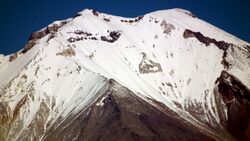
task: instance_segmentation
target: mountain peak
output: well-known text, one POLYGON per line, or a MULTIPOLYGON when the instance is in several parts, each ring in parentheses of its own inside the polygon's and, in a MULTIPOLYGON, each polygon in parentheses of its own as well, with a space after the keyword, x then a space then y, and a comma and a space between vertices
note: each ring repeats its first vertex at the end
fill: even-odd
MULTIPOLYGON (((1 128, 0 139, 13 140, 29 140, 36 135, 39 140, 45 140, 56 127, 58 132, 65 130, 57 127, 68 123, 63 120, 70 119, 91 120, 85 123, 83 129, 95 129, 91 123, 93 114, 102 115, 104 111, 115 112, 106 118, 112 119, 112 125, 120 129, 119 134, 123 131, 125 125, 127 134, 123 134, 125 139, 138 137, 143 138, 149 133, 153 139, 156 134, 161 137, 164 133, 158 134, 149 129, 156 129, 157 117, 171 117, 177 123, 179 119, 183 124, 174 124, 182 129, 187 122, 193 135, 200 128, 203 135, 209 138, 229 140, 233 138, 239 139, 248 139, 248 123, 250 115, 241 116, 241 112, 250 113, 249 94, 250 83, 249 44, 195 17, 188 11, 180 9, 173 9, 154 12, 133 18, 129 18, 114 16, 88 9, 78 13, 75 17, 53 23, 39 31, 32 33, 24 49, 3 58, 0 67, 0 83, 1 109, 4 116, 0 118, 1 128), (147 116, 142 116, 143 120, 139 121, 135 114, 128 113, 134 116, 133 121, 138 128, 130 128, 125 116, 118 116, 124 110, 124 106, 147 116), (135 99, 143 107, 156 108, 143 113, 137 108, 130 105, 131 99, 135 99), (102 95, 110 89, 115 91, 122 103, 117 102, 102 95), (109 108, 101 110, 97 109, 103 100, 109 101, 109 108), (156 110, 161 112, 149 118, 149 114, 156 110), (143 131, 134 134, 133 130, 140 130, 143 126, 143 131), (27 133, 32 131, 32 135, 28 137, 27 133), (113 115, 116 121, 113 122, 113 115)), ((99 122, 98 131, 102 131, 101 126, 107 122, 99 122)), ((72 126, 78 122, 72 120, 72 126)), ((83 133, 78 136, 88 136, 83 133)), ((165 132, 167 128, 161 127, 165 132)), ((164 123, 170 123, 164 119, 164 123)), ((117 128, 111 128, 113 132, 117 128)), ((173 130, 177 132, 172 125, 173 130)))
POLYGON ((174 8, 170 9, 160 10, 154 12, 148 13, 151 14, 158 13, 158 15, 166 16, 167 15, 176 14, 180 14, 186 16, 192 17, 193 18, 197 18, 192 12, 184 9, 178 8, 174 8))

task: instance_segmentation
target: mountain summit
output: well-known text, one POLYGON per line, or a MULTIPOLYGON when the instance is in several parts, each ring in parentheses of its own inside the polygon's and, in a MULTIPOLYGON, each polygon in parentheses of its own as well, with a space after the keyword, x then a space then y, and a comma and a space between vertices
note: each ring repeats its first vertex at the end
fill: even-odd
POLYGON ((32 33, 27 43, 23 49, 10 55, 0 57, 0 140, 13 141, 109 141, 178 141, 183 140, 190 141, 233 140, 246 141, 250 139, 250 44, 235 37, 199 19, 191 12, 181 9, 174 9, 158 11, 134 18, 127 18, 109 15, 88 9, 78 13, 75 17, 62 21, 57 21, 39 31, 32 33))

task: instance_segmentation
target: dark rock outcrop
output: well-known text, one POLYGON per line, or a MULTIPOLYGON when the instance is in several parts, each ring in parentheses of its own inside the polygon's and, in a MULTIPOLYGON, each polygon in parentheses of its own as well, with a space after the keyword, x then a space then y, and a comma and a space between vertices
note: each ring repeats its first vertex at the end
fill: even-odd
POLYGON ((99 12, 93 9, 92 10, 93 15, 97 16, 98 17, 99 16, 99 12))
POLYGON ((15 60, 18 56, 18 55, 19 54, 16 53, 12 54, 9 58, 9 62, 11 62, 15 60))
POLYGON ((225 71, 222 71, 221 75, 220 76, 216 81, 216 83, 218 87, 218 91, 227 107, 228 111, 227 110, 228 118, 228 119, 226 127, 231 134, 237 139, 242 141, 246 141, 250 140, 250 124, 249 126, 250 120, 250 90, 238 79, 235 76, 231 75, 225 71))
POLYGON ((101 40, 104 41, 112 43, 119 39, 119 38, 121 35, 122 34, 117 31, 111 31, 109 34, 109 36, 101 36, 101 40))
POLYGON ((58 31, 58 29, 67 23, 67 21, 63 21, 59 24, 53 24, 40 31, 34 32, 30 35, 28 43, 26 44, 24 48, 21 52, 23 54, 30 50, 36 43, 36 41, 51 33, 52 34, 53 34, 58 31))
POLYGON ((193 37, 198 38, 196 39, 203 43, 207 46, 208 46, 212 43, 214 44, 220 49, 224 51, 222 58, 221 64, 223 64, 224 68, 227 69, 229 68, 230 64, 225 58, 226 58, 227 52, 226 53, 227 49, 231 46, 235 46, 231 43, 228 43, 224 41, 218 41, 212 38, 207 37, 203 35, 203 34, 199 32, 195 32, 191 30, 187 29, 186 28, 183 34, 183 36, 185 39, 193 37))
POLYGON ((160 63, 155 62, 147 58, 147 57, 146 53, 142 52, 142 60, 139 65, 139 72, 143 74, 147 73, 151 73, 162 72, 162 69, 160 63))
POLYGON ((143 19, 143 16, 139 16, 133 19, 127 20, 121 19, 121 22, 130 23, 137 23, 143 19))
POLYGON ((218 41, 212 38, 207 37, 202 34, 199 32, 195 32, 191 30, 187 29, 186 28, 183 34, 183 37, 186 38, 194 37, 198 39, 199 41, 203 43, 207 46, 211 44, 211 43, 215 44, 218 48, 223 50, 225 51, 233 44, 228 43, 224 41, 218 41))

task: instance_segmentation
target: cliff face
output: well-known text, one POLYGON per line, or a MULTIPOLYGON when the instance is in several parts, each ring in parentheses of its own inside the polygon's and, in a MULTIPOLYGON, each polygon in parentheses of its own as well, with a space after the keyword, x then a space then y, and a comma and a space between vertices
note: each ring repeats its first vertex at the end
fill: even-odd
POLYGON ((250 140, 250 59, 249 44, 199 19, 190 12, 182 9, 169 9, 171 10, 158 11, 134 18, 126 18, 109 15, 92 10, 85 10, 79 13, 75 17, 62 21, 58 21, 41 30, 31 34, 28 42, 22 50, 7 56, 0 56, 0 140, 45 140, 66 140, 83 140, 90 141, 101 140, 105 141, 126 140, 158 141, 175 140, 250 140))

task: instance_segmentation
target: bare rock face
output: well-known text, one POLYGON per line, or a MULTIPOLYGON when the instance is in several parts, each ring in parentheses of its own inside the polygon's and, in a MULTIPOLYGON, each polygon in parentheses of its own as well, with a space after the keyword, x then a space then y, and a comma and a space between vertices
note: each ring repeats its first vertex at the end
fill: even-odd
POLYGON ((73 48, 69 47, 71 48, 67 48, 67 49, 62 51, 62 52, 57 53, 56 55, 59 55, 67 57, 75 56, 76 54, 73 48))
POLYGON ((174 31, 175 29, 174 25, 166 22, 167 21, 162 21, 161 25, 164 31, 162 32, 165 33, 167 35, 171 35, 173 29, 174 31))
POLYGON ((162 70, 162 69, 160 64, 153 61, 147 58, 147 56, 143 51, 142 54, 142 60, 140 64, 139 65, 139 72, 142 73, 150 73, 161 72, 162 70))
POLYGON ((11 55, 9 59, 9 62, 11 62, 15 60, 18 56, 18 55, 19 54, 15 53, 11 55))
POLYGON ((186 28, 183 34, 183 37, 186 38, 194 37, 198 39, 199 41, 203 43, 207 46, 211 44, 212 43, 213 43, 220 49, 224 50, 224 51, 228 49, 231 44, 224 41, 216 41, 216 40, 205 36, 199 32, 195 32, 191 30, 187 29, 186 28))
POLYGON ((229 74, 225 71, 223 71, 220 76, 217 80, 216 82, 218 86, 218 90, 222 97, 224 102, 227 106, 228 110, 227 115, 228 113, 228 119, 226 127, 232 135, 239 139, 240 140, 249 140, 249 133, 250 135, 249 128, 250 128, 248 123, 250 122, 250 90, 239 80, 234 76, 229 74))
POLYGON ((101 40, 104 41, 111 43, 112 43, 119 39, 119 38, 121 34, 117 31, 113 31, 109 33, 109 36, 101 36, 101 40))

